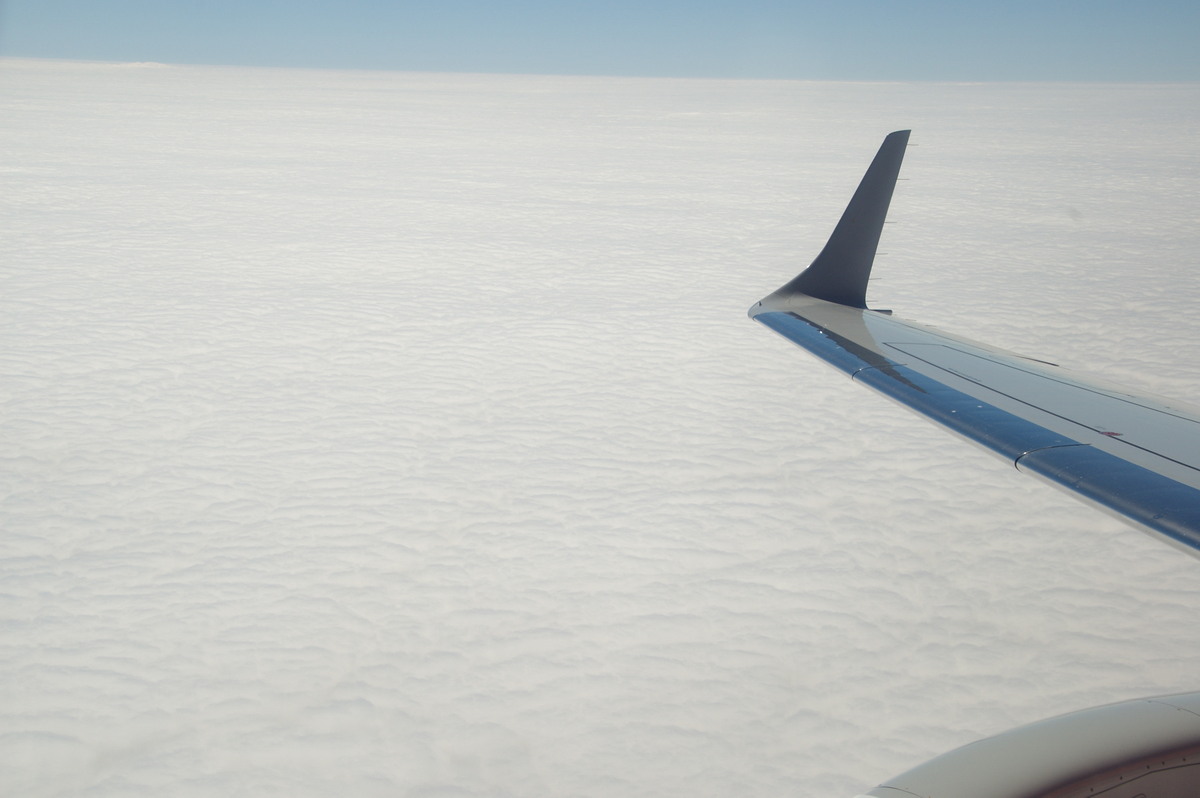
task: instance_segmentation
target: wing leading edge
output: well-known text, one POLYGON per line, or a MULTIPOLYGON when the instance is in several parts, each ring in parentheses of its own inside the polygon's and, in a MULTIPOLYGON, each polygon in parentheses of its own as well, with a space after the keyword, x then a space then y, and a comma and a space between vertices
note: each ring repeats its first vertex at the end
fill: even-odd
POLYGON ((1018 470, 1038 476, 1200 558, 1200 408, 1105 385, 1064 369, 866 308, 866 286, 909 133, 900 130, 886 138, 824 249, 806 271, 750 308, 748 315, 864 384, 1010 461, 1018 470))

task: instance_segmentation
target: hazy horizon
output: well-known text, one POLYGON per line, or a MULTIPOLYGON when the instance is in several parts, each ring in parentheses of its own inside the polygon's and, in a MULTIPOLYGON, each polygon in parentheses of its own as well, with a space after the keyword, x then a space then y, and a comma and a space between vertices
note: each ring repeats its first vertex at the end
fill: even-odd
POLYGON ((0 55, 119 61, 256 66, 378 69, 426 72, 832 80, 1101 81, 1200 81, 1200 59, 1194 45, 1200 8, 1181 0, 1144 0, 1138 4, 1021 0, 992 5, 918 0, 899 6, 863 0, 826 1, 710 0, 700 4, 678 0, 614 0, 602 5, 543 0, 455 0, 434 4, 397 3, 386 0, 291 0, 210 0, 204 4, 146 3, 135 0, 9 0, 0 7, 0 55))

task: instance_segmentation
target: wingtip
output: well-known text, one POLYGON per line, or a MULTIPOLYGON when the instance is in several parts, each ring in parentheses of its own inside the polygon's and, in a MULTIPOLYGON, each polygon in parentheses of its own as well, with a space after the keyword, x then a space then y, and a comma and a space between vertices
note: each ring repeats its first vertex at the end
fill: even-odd
POLYGON ((885 219, 911 130, 898 130, 887 135, 825 246, 810 266, 775 294, 802 294, 853 307, 866 308, 866 289, 885 219))

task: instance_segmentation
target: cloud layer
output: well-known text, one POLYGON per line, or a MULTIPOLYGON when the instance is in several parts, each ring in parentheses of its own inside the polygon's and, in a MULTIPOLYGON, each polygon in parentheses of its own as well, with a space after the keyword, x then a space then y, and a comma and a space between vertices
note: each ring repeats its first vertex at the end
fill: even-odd
POLYGON ((1034 482, 872 395, 745 319, 745 307, 799 271, 818 250, 884 133, 905 126, 916 130, 869 299, 875 304, 996 344, 1181 398, 1200 395, 1198 296, 1196 86, 841 84, 335 73, 5 61, 0 72, 5 180, 0 305, 4 378, 0 454, 0 792, 28 795, 228 794, 466 796, 850 795, 950 747, 1047 715, 1134 696, 1194 689, 1200 658, 1196 562, 1034 482))

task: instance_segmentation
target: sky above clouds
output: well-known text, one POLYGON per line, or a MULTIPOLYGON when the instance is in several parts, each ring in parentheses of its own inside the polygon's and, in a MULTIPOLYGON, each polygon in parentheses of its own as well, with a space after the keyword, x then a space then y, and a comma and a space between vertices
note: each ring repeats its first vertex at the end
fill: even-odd
POLYGON ((213 0, 203 3, 142 0, 8 0, 0 5, 0 54, 63 59, 452 72, 845 80, 1187 81, 1200 79, 1200 57, 1194 43, 1200 27, 1200 6, 1181 0, 1125 2, 1077 0, 1019 0, 991 4, 933 0, 911 2, 800 0, 613 0, 603 3, 556 0, 448 0, 436 3, 371 0, 213 0))

